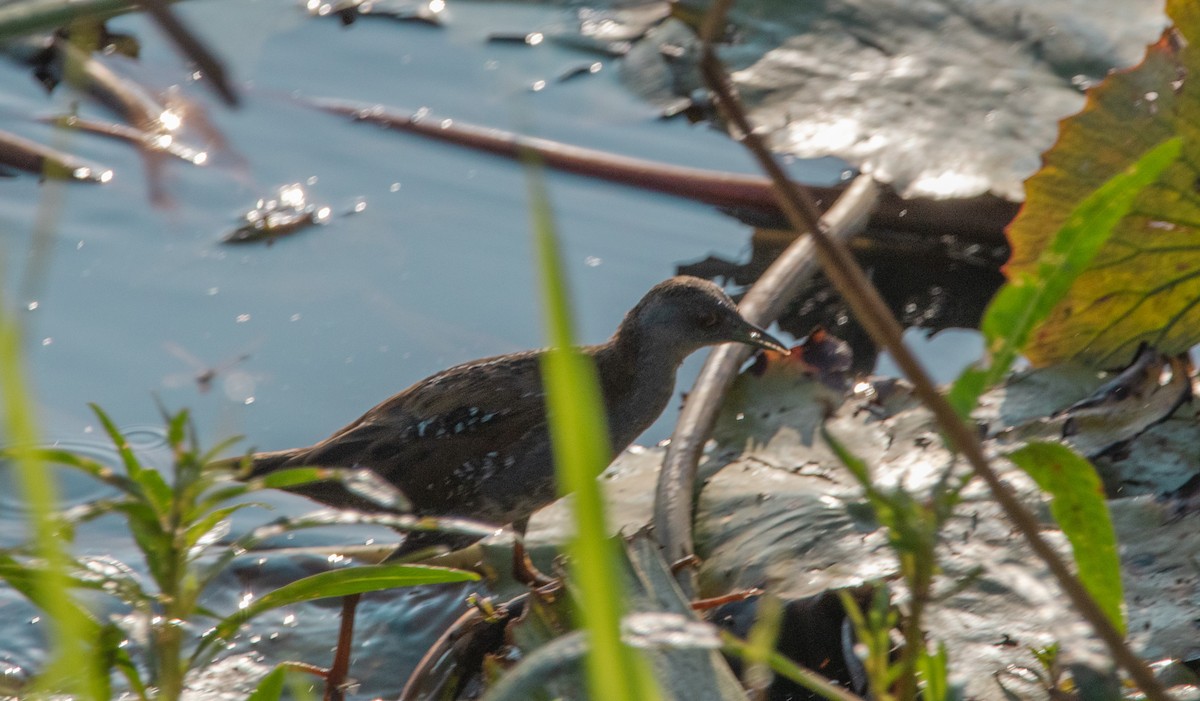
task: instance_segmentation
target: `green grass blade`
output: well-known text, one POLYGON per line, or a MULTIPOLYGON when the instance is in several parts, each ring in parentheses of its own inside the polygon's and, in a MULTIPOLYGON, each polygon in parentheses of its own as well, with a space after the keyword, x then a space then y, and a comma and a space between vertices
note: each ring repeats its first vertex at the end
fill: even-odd
POLYGON ((1077 277, 1086 269, 1119 222, 1128 214, 1136 198, 1143 189, 1155 182, 1166 168, 1177 161, 1181 153, 1182 138, 1176 137, 1167 140, 1150 150, 1129 168, 1111 178, 1079 204, 1040 257, 1036 274, 1019 276, 1005 284, 989 304, 980 326, 990 359, 987 368, 971 368, 964 372, 949 391, 948 398, 960 415, 966 416, 974 409, 980 395, 1003 378, 1037 327, 1064 297, 1077 277))
MULTIPOLYGON (((222 522, 228 519, 235 513, 245 508, 257 507, 258 503, 245 502, 216 509, 193 521, 186 527, 185 534, 184 547, 191 549, 222 522)), ((189 556, 189 560, 199 556, 201 553, 195 553, 189 556)))
POLYGON ((12 39, 18 36, 44 31, 48 32, 65 26, 77 19, 84 18, 100 20, 137 9, 139 4, 130 0, 27 0, 23 2, 13 2, 0 7, 0 40, 12 39))
POLYGON ((784 611, 783 605, 778 597, 768 594, 759 598, 756 620, 747 637, 744 660, 743 685, 755 695, 765 695, 771 683, 770 656, 774 652, 781 628, 784 611))
MULTIPOLYGON (((817 673, 802 667, 776 651, 771 650, 767 660, 771 669, 777 674, 813 692, 833 701, 862 701, 861 698, 845 690, 817 673)), ((724 652, 732 656, 748 660, 752 655, 749 644, 727 631, 720 631, 724 652)))
POLYGON ((281 665, 276 667, 261 680, 246 701, 278 701, 282 695, 287 668, 281 665))
MULTIPOLYGON (((55 515, 57 492, 52 476, 34 451, 17 451, 14 462, 19 500, 27 506, 29 527, 34 548, 46 565, 35 573, 38 593, 44 598, 43 606, 47 615, 52 656, 40 679, 64 690, 79 699, 107 699, 109 686, 104 664, 98 653, 94 625, 74 603, 69 591, 70 561, 61 541, 60 524, 55 515)), ((25 383, 28 373, 23 367, 21 355, 21 334, 17 324, 0 299, 0 408, 3 412, 5 435, 16 445, 35 446, 39 438, 34 419, 34 407, 25 383)))
POLYGON ((133 452, 124 436, 116 425, 104 411, 95 403, 88 404, 99 420, 106 434, 117 449, 129 477, 136 481, 142 468, 136 456, 133 452))
MULTIPOLYGON (((88 457, 67 450, 55 448, 36 448, 31 451, 43 462, 72 468, 85 473, 102 483, 120 490, 127 494, 138 494, 138 486, 124 475, 117 473, 110 467, 88 457)), ((8 458, 12 455, 7 451, 0 451, 0 457, 8 458)))
POLYGON ((471 572, 441 567, 406 564, 392 565, 372 565, 349 567, 320 573, 303 578, 267 593, 243 609, 224 619, 204 637, 206 641, 228 638, 243 624, 259 614, 280 607, 317 599, 350 595, 401 587, 461 582, 478 580, 480 576, 471 572))
POLYGON ((944 643, 939 642, 936 651, 923 650, 917 660, 917 671, 921 680, 921 698, 925 701, 950 701, 953 697, 949 677, 949 661, 947 648, 944 643))
POLYGON ((1043 491, 1051 495, 1050 510, 1061 529, 1071 543, 1080 580, 1119 631, 1124 634, 1123 593, 1116 537, 1107 507, 1103 485, 1091 463, 1065 446, 1055 443, 1032 443, 1006 456, 1030 475, 1043 491))
POLYGON ((572 579, 580 595, 579 620, 588 637, 587 678, 591 698, 618 701, 659 698, 659 694, 649 670, 621 640, 620 622, 623 611, 617 543, 608 536, 603 499, 596 477, 610 463, 611 450, 599 384, 593 361, 575 348, 568 296, 549 202, 539 168, 531 163, 527 169, 535 243, 538 255, 546 322, 551 348, 542 363, 554 456, 560 493, 573 493, 576 534, 569 545, 572 579))

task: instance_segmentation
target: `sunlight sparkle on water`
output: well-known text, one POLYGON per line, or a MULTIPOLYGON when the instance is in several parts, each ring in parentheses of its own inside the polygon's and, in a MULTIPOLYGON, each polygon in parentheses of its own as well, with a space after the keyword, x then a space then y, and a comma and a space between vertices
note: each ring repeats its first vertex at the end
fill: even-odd
POLYGON ((986 191, 988 184, 985 178, 979 174, 971 175, 953 171, 946 171, 935 176, 919 179, 912 187, 918 191, 934 198, 946 198, 956 196, 964 196, 978 192, 982 189, 986 191))
POLYGON ((280 202, 284 205, 298 209, 304 206, 306 199, 305 193, 303 188, 298 182, 281 188, 279 192, 280 202))
POLYGON ((158 120, 162 127, 169 131, 177 131, 182 125, 182 117, 169 109, 160 113, 158 120))

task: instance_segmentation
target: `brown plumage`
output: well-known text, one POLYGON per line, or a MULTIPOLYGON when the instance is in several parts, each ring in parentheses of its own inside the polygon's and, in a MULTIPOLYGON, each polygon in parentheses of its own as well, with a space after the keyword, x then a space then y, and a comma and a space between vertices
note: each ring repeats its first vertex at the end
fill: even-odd
MULTIPOLYGON (((314 466, 369 468, 397 486, 411 501, 417 515, 453 515, 500 524, 521 521, 557 497, 539 365, 540 349, 468 362, 433 375, 381 403, 327 439, 311 447, 253 455, 252 476, 287 467, 314 466)), ((676 370, 685 357, 704 346, 733 341, 779 350, 787 350, 762 330, 745 321, 722 290, 711 282, 682 275, 654 286, 626 316, 615 334, 607 342, 582 349, 595 360, 603 395, 614 457, 659 417, 673 395, 676 370)), ((330 506, 371 510, 380 508, 336 483, 318 483, 293 490, 330 506)))

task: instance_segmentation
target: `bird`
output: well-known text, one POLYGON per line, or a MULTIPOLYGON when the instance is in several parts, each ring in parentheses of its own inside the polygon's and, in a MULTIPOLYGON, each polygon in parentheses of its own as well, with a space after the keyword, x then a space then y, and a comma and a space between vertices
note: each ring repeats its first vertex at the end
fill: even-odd
MULTIPOLYGON (((545 349, 513 353, 467 362, 427 377, 372 408, 357 419, 313 446, 254 454, 242 459, 242 476, 251 478, 292 467, 367 468, 394 485, 407 497, 415 516, 461 517, 498 525, 511 524, 522 534, 530 514, 558 498, 540 364, 545 349)), ((611 461, 658 418, 674 395, 676 371, 687 356, 704 347, 731 341, 787 353, 789 348, 741 316, 731 298, 714 282, 690 276, 677 276, 655 285, 624 317, 615 333, 605 342, 579 349, 595 363, 607 419, 611 461)), ((289 490, 334 508, 379 511, 381 506, 333 481, 293 486, 289 490)), ((426 532, 413 532, 402 549, 411 552, 417 545, 452 544, 457 548, 472 541, 426 532)))
MULTIPOLYGON (((515 534, 512 572, 517 581, 542 586, 554 585, 530 563, 521 540, 532 513, 558 498, 541 366, 544 349, 513 353, 463 363, 420 381, 379 404, 326 439, 310 447, 253 454, 236 462, 241 476, 251 478, 292 467, 368 468, 404 493, 414 515, 467 518, 499 525, 511 523, 515 534)), ((787 353, 789 348, 739 315, 737 307, 718 285, 698 277, 678 276, 656 285, 625 315, 616 332, 605 342, 580 349, 595 362, 607 421, 611 462, 660 416, 673 396, 677 369, 688 355, 707 346, 733 341, 787 353)), ((334 508, 381 511, 381 505, 348 489, 339 482, 326 481, 293 486, 289 490, 334 508)), ((338 690, 348 675, 353 626, 359 595, 349 595, 343 600, 342 625, 333 663, 326 675, 327 689, 338 690)), ((392 561, 417 557, 427 546, 462 548, 477 538, 430 531, 411 531, 388 559, 392 561)))

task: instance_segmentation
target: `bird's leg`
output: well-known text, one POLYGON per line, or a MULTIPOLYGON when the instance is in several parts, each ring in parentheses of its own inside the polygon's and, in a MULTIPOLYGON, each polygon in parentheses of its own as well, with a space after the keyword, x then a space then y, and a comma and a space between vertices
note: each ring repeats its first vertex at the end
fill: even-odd
POLYGON ((360 593, 344 596, 338 640, 333 661, 326 677, 325 701, 343 701, 345 684, 348 677, 355 616, 358 603, 361 597, 360 593))
POLYGON ((537 569, 532 562, 525 547, 524 540, 525 533, 528 525, 529 517, 524 517, 513 522, 512 526, 514 533, 513 568, 512 573, 516 581, 532 588, 540 588, 556 583, 555 579, 548 577, 537 569))

